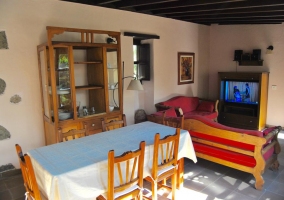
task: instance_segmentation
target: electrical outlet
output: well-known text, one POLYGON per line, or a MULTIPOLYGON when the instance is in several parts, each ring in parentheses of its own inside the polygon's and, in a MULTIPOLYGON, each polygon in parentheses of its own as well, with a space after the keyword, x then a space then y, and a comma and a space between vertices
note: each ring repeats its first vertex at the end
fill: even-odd
POLYGON ((272 85, 272 90, 277 90, 277 86, 276 85, 272 85))

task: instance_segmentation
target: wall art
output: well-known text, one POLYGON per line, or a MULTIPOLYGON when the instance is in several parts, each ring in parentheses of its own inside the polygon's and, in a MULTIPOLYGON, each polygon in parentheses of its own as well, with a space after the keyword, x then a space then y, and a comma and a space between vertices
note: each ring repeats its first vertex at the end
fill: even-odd
POLYGON ((194 64, 195 60, 194 59, 195 53, 178 52, 178 85, 185 84, 194 83, 194 64))

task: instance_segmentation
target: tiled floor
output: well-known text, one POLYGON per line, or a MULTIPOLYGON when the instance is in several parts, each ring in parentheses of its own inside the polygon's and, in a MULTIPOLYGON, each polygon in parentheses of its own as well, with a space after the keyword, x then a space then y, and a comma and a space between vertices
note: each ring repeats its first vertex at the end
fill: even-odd
MULTIPOLYGON (((184 188, 177 191, 177 199, 204 200, 222 200, 220 199, 229 200, 284 200, 284 132, 279 133, 279 141, 281 145, 282 151, 279 155, 278 158, 280 165, 279 171, 275 172, 267 169, 263 175, 265 182, 263 190, 259 191, 254 188, 254 177, 247 173, 220 165, 201 159, 200 158, 196 164, 186 158, 185 165, 184 188)), ((10 176, 6 174, 7 177, 0 176, 0 200, 24 200, 24 195, 25 191, 22 180, 20 170, 16 170, 11 172, 10 176)), ((171 194, 159 194, 159 200, 171 199, 171 194)), ((145 183, 145 188, 150 188, 149 184, 145 183)))
POLYGON ((0 174, 0 200, 24 200, 25 198, 25 188, 24 188, 22 175, 20 169, 15 169, 17 170, 11 170, 0 174))
MULTIPOLYGON (((284 132, 282 131, 279 135, 279 140, 282 151, 278 156, 278 160, 280 164, 279 170, 275 172, 267 169, 263 175, 265 182, 263 190, 259 191, 254 188, 254 178, 251 174, 230 168, 208 161, 198 158, 198 161, 195 165, 191 160, 185 159, 185 165, 184 186, 182 190, 177 191, 177 199, 204 200, 222 200, 220 199, 229 200, 284 200, 284 132)), ((159 196, 159 200, 171 199, 171 194, 164 193, 159 196)), ((143 184, 150 190, 150 186, 143 184)))

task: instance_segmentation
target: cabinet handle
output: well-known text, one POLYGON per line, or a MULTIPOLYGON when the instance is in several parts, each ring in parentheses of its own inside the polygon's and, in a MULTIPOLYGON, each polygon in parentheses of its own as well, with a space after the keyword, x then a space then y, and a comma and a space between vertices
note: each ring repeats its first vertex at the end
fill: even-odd
POLYGON ((94 127, 95 125, 93 122, 92 126, 94 127))

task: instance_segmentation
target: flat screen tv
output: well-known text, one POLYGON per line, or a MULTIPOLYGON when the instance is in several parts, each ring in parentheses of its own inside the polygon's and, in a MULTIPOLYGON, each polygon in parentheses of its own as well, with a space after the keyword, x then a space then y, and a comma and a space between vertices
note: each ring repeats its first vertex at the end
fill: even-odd
POLYGON ((258 82, 244 81, 240 81, 226 80, 224 86, 224 92, 223 90, 224 97, 224 101, 227 102, 231 102, 243 104, 249 104, 256 105, 258 104, 259 94, 259 84, 258 82))

